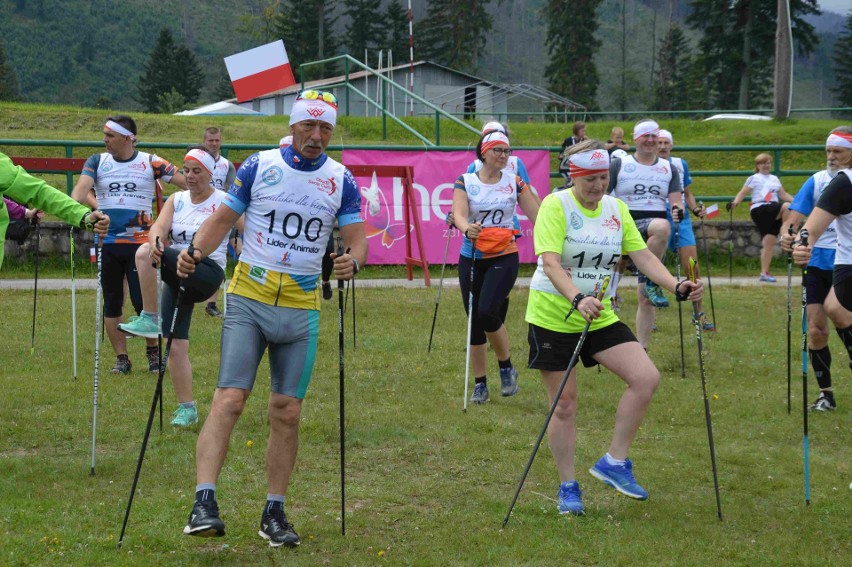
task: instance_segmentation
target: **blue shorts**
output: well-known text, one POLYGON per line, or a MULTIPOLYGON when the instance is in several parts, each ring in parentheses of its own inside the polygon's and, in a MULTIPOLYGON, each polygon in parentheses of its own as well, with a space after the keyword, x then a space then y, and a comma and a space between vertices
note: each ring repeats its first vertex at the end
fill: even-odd
POLYGON ((310 381, 316 356, 319 330, 319 311, 272 306, 234 294, 229 293, 221 340, 221 356, 218 387, 252 390, 262 356, 268 347, 271 379, 270 391, 303 400, 310 381))
MULTIPOLYGON (((679 247, 696 246, 696 242, 693 230, 692 222, 690 216, 687 214, 683 220, 679 224, 677 228, 678 232, 679 247)), ((667 248, 674 253, 675 249, 675 226, 669 209, 667 212, 667 218, 671 227, 671 233, 667 248)))

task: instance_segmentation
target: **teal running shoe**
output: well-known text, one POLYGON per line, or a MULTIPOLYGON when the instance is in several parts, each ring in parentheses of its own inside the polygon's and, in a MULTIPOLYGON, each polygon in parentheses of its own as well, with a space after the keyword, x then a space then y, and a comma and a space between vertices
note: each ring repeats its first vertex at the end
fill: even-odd
POLYGON ((158 338, 159 332, 159 327, 148 315, 144 314, 138 316, 134 316, 130 318, 129 322, 117 325, 119 329, 126 334, 148 338, 158 338))
POLYGON ((645 283, 644 294, 655 307, 660 308, 666 308, 670 306, 669 302, 665 297, 661 288, 656 284, 649 280, 645 283))
POLYGON ((177 427, 188 427, 198 423, 198 418, 196 406, 187 407, 183 406, 179 406, 173 413, 173 418, 170 424, 177 427))
POLYGON ((599 461, 588 471, 595 477, 614 488, 619 492, 631 498, 639 500, 648 500, 648 492, 636 482, 632 469, 632 462, 628 458, 625 463, 621 465, 610 465, 607 461, 605 455, 599 459, 599 461))

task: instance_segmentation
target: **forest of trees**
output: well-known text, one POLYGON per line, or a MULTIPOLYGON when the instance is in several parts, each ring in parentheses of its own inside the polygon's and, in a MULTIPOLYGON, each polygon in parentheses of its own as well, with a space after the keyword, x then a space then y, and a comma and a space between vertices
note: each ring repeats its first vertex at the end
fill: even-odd
MULTIPOLYGON (((540 85, 590 108, 614 110, 766 107, 772 100, 776 0, 571 0, 431 0, 413 3, 415 60, 425 59, 490 80, 540 85)), ((62 19, 53 15, 48 0, 20 0, 0 4, 0 99, 57 102, 166 112, 233 96, 222 57, 282 37, 291 61, 297 64, 347 53, 376 67, 379 50, 392 51, 395 65, 409 62, 408 3, 401 0, 211 0, 202 4, 163 0, 160 11, 178 16, 164 20, 137 1, 65 0, 62 19)), ((816 0, 790 0, 798 81, 805 93, 819 92, 819 100, 809 106, 852 105, 852 11, 845 19, 845 26, 831 33, 819 33, 812 23, 819 12, 816 0)), ((306 79, 339 74, 339 66, 309 67, 306 79)))

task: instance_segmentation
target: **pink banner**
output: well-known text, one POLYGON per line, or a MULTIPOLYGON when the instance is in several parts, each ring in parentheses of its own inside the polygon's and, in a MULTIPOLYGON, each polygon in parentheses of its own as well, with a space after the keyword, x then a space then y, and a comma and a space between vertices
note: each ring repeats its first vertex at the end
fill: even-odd
MULTIPOLYGON (((447 263, 456 265, 463 237, 456 229, 449 230, 445 222, 446 215, 452 208, 453 183, 476 158, 473 151, 421 151, 344 150, 342 158, 345 165, 377 165, 414 166, 414 197, 428 263, 440 265, 443 261, 447 238, 451 238, 447 263)), ((405 264, 405 235, 411 232, 413 257, 419 256, 413 223, 406 228, 403 213, 403 184, 400 178, 378 177, 355 177, 362 196, 362 214, 366 224, 369 246, 368 263, 373 264, 405 264)), ((549 155, 546 150, 519 150, 513 154, 522 160, 533 186, 542 198, 550 192, 549 155)), ((522 237, 518 241, 521 263, 532 263, 537 261, 533 251, 532 226, 518 207, 517 212, 521 222, 522 237)))

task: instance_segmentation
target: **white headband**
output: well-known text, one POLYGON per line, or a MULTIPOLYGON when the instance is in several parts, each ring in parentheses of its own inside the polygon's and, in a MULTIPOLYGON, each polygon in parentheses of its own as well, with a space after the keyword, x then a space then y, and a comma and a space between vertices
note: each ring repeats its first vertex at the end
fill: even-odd
POLYGON ((663 129, 661 129, 660 131, 659 129, 658 137, 668 139, 669 141, 673 143, 673 138, 671 132, 667 130, 663 129))
POLYGON ((569 155, 569 173, 572 178, 581 177, 595 174, 608 169, 610 164, 610 154, 605 150, 596 149, 569 155))
POLYGON ((291 112, 289 124, 291 126, 299 122, 307 120, 319 120, 330 124, 336 126, 337 111, 336 107, 320 99, 313 100, 299 99, 295 101, 291 112))
POLYGON ((212 175, 213 171, 215 168, 215 160, 209 153, 200 149, 196 148, 188 151, 184 159, 185 162, 190 160, 198 162, 206 171, 212 175))
POLYGON ((847 148, 852 149, 852 134, 849 134, 837 132, 832 132, 828 137, 826 142, 826 146, 835 146, 847 148))
POLYGON ((293 141, 293 137, 289 135, 282 138, 281 139, 279 143, 279 147, 284 147, 292 145, 293 141))
POLYGON ((660 130, 659 125, 655 121, 651 120, 639 123, 634 126, 633 135, 633 139, 634 141, 641 137, 641 136, 650 134, 657 135, 660 130))
POLYGON ((106 128, 122 135, 131 137, 132 140, 136 141, 136 136, 130 131, 126 128, 120 124, 112 120, 108 120, 105 125, 106 128))
POLYGON ((482 131, 482 135, 489 131, 497 131, 506 134, 505 128, 498 122, 489 122, 484 125, 482 131))

